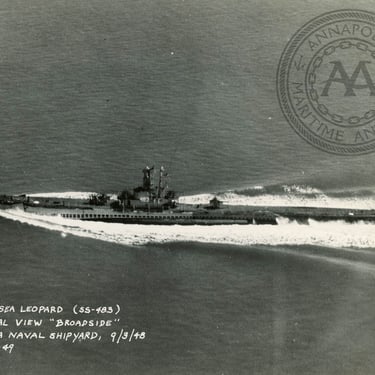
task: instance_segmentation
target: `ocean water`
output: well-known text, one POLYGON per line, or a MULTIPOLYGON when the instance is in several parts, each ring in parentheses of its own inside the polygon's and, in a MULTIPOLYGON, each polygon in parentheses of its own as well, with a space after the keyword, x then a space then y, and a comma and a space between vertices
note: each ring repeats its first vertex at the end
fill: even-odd
MULTIPOLYGON (((306 21, 326 11, 353 6, 353 1, 308 2, 302 1, 154 1, 83 1, 31 0, 26 2, 0 1, 0 193, 72 195, 103 191, 113 193, 139 185, 143 166, 164 165, 171 175, 170 185, 185 201, 204 202, 214 195, 228 203, 375 208, 374 154, 342 157, 321 152, 300 139, 284 119, 277 103, 275 78, 278 60, 289 37, 306 21)), ((0 275, 2 283, 0 305, 121 305, 121 326, 146 331, 146 340, 129 343, 18 341, 12 354, 0 349, 1 372, 8 375, 33 374, 372 374, 374 366, 374 335, 375 225, 367 223, 348 224, 340 222, 298 224, 281 218, 278 226, 169 227, 82 223, 50 217, 41 218, 15 210, 0 213, 0 275)), ((369 10, 368 2, 360 0, 354 6, 369 10)))

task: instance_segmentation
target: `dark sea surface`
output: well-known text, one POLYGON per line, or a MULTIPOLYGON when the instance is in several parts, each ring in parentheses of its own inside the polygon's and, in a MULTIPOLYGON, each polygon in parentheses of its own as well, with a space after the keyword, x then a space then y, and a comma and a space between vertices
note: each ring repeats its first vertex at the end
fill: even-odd
MULTIPOLYGON (((144 165, 164 165, 171 175, 170 186, 184 196, 219 193, 228 200, 238 199, 320 203, 375 207, 375 154, 342 157, 321 152, 303 141, 287 124, 278 105, 275 80, 278 60, 289 37, 304 23, 327 10, 355 7, 375 11, 368 1, 223 1, 114 1, 2 0, 0 4, 0 193, 113 192, 138 185, 144 165)), ((76 227, 70 223, 35 221, 33 217, 0 218, 0 305, 63 305, 65 319, 75 318, 69 310, 75 304, 95 306, 121 305, 120 326, 147 332, 145 341, 111 343, 109 339, 100 342, 16 341, 12 354, 0 349, 1 375, 70 374, 372 374, 375 366, 375 293, 375 236, 372 225, 332 223, 327 226, 284 224, 280 229, 250 228, 247 236, 237 228, 194 228, 190 230, 167 227, 146 234, 144 227, 136 234, 113 227, 76 227)), ((10 342, 0 338, 1 346, 10 342)))

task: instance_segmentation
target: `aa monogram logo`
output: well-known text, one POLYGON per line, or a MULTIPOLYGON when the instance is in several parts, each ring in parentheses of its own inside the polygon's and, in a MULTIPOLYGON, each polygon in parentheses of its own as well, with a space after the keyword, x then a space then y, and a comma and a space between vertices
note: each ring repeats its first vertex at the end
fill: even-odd
POLYGON ((375 95, 375 89, 374 84, 371 78, 365 63, 370 63, 370 61, 360 61, 357 66, 350 78, 344 68, 341 61, 332 61, 331 64, 334 64, 334 66, 321 95, 322 96, 328 96, 328 91, 330 87, 333 82, 342 83, 346 88, 344 96, 356 96, 354 89, 360 89, 369 88, 370 92, 370 95, 375 95), (366 84, 356 84, 357 79, 361 71, 366 82, 366 84), (335 77, 337 73, 340 77, 335 77))
POLYGON ((279 63, 277 75, 277 90, 280 106, 286 119, 295 131, 308 142, 323 151, 343 155, 358 155, 375 151, 375 14, 359 10, 339 10, 324 14, 310 21, 295 33, 284 50, 279 63))

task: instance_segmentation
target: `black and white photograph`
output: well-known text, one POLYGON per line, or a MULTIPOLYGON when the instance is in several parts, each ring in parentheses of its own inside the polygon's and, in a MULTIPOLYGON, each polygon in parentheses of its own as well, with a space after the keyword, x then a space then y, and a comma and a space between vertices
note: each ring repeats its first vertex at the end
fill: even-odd
POLYGON ((371 375, 375 366, 375 4, 368 0, 24 0, 0 0, 0 374, 10 375, 371 375))

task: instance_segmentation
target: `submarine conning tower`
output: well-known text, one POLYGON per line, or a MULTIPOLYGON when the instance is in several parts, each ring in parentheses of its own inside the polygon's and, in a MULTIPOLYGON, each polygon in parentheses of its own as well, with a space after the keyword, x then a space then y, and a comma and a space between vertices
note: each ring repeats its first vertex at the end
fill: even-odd
POLYGON ((160 167, 157 184, 154 177, 155 173, 155 167, 146 166, 142 171, 143 173, 142 185, 135 188, 131 191, 125 189, 118 197, 118 202, 113 204, 115 208, 125 210, 125 208, 130 208, 134 210, 138 209, 145 210, 159 210, 169 208, 173 208, 176 206, 175 197, 175 192, 168 189, 168 180, 169 176, 164 167, 160 167))
POLYGON ((141 188, 137 188, 136 191, 148 192, 150 200, 155 199, 162 199, 172 195, 174 196, 174 192, 169 190, 168 189, 168 178, 169 176, 162 165, 160 168, 158 178, 158 183, 155 187, 154 180, 154 174, 155 170, 154 166, 150 167, 147 166, 142 170, 143 174, 143 183, 141 188))

